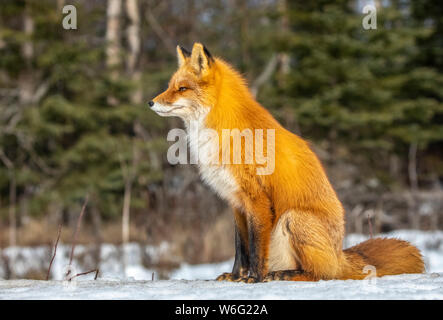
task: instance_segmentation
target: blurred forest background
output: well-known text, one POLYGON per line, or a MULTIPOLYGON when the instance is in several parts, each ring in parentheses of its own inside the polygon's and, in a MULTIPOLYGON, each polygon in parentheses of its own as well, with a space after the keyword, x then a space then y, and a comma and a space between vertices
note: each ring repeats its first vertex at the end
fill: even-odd
POLYGON ((79 243, 90 244, 133 242, 155 245, 165 241, 174 247, 174 262, 200 263, 225 260, 233 255, 233 224, 230 210, 200 181, 195 167, 188 165, 171 166, 166 160, 168 129, 182 126, 181 120, 160 118, 145 103, 164 89, 177 66, 174 46, 178 44, 190 49, 195 41, 203 42, 214 55, 223 57, 243 73, 256 97, 287 128, 311 142, 346 208, 347 233, 369 233, 369 220, 375 233, 408 228, 427 230, 443 229, 443 3, 438 0, 309 0, 184 0, 0 0, 0 247, 16 246, 53 245, 59 224, 63 225, 61 242, 70 242, 85 197, 89 198, 79 237, 79 243), (377 30, 364 30, 362 7, 371 3, 377 7, 377 30), (77 10, 77 30, 65 30, 62 26, 63 6, 73 4, 77 10))

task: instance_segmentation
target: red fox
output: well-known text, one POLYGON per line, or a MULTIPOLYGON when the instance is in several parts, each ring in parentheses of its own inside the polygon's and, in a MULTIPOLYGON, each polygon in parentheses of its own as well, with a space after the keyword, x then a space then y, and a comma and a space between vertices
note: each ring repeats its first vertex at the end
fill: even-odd
MULTIPOLYGON (((269 134, 263 136, 266 154, 274 153, 275 165, 270 174, 257 174, 257 169, 264 164, 257 160, 247 163, 199 163, 199 171, 202 178, 210 187, 232 206, 235 220, 235 258, 232 272, 220 275, 216 280, 242 281, 250 283, 277 280, 308 281, 335 279, 364 279, 367 275, 364 270, 367 265, 375 267, 377 276, 424 272, 424 264, 420 251, 408 242, 395 239, 371 239, 348 249, 342 250, 344 231, 344 209, 329 181, 320 162, 306 141, 282 127, 265 108, 255 100, 241 75, 222 59, 212 56, 203 44, 195 43, 191 53, 178 45, 177 50, 179 68, 170 80, 168 89, 147 104, 160 116, 177 116, 183 119, 189 131, 192 121, 200 130, 211 129, 221 137, 225 129, 251 130, 256 138, 258 130, 273 130, 275 142, 268 145, 269 134)), ((189 138, 191 155, 198 149, 207 149, 212 142, 195 136, 189 138)), ((216 158, 223 157, 222 147, 227 145, 222 142, 217 144, 216 158)), ((246 150, 246 139, 240 156, 243 161, 253 149, 246 150)), ((233 147, 233 136, 231 136, 227 147, 233 147)), ((237 155, 230 154, 228 160, 237 155)))

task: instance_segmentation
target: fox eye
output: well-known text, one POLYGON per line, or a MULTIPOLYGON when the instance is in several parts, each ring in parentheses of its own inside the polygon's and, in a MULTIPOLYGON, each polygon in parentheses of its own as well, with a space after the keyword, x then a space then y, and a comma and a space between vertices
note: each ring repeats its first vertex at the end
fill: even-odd
POLYGON ((181 87, 177 90, 181 92, 188 90, 187 89, 189 88, 185 87, 181 87))

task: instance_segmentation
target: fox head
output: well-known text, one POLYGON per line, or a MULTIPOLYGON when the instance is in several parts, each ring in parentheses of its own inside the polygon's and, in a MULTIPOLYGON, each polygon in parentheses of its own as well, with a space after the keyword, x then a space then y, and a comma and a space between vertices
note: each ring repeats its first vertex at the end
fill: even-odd
POLYGON ((199 43, 195 43, 191 53, 182 47, 177 46, 177 55, 179 68, 171 78, 167 89, 148 103, 152 110, 161 116, 167 117, 172 116, 177 116, 185 120, 190 120, 198 118, 201 114, 206 114, 214 103, 216 99, 216 61, 205 47, 199 43))

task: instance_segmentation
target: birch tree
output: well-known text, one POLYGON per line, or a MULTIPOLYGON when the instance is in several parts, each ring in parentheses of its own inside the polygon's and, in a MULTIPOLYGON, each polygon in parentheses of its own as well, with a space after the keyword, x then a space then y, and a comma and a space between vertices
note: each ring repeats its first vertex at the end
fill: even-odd
POLYGON ((135 84, 136 88, 134 92, 131 96, 131 102, 135 104, 140 104, 142 101, 142 91, 140 87, 140 83, 141 73, 138 67, 138 62, 140 51, 140 47, 141 43, 140 38, 140 19, 138 1, 136 0, 128 0, 125 2, 127 15, 129 19, 129 24, 126 30, 129 48, 129 52, 127 58, 127 71, 133 83, 135 84))
POLYGON ((34 55, 34 47, 32 41, 32 36, 34 32, 34 21, 32 17, 30 12, 29 3, 27 3, 23 14, 23 26, 24 40, 21 47, 22 56, 26 64, 20 75, 19 88, 19 100, 21 105, 25 105, 31 102, 33 98, 34 90, 34 86, 33 75, 31 71, 32 60, 34 55))
MULTIPOLYGON (((120 66, 121 60, 120 56, 121 52, 120 29, 120 21, 122 4, 121 0, 108 0, 107 7, 107 20, 106 39, 107 43, 106 52, 106 63, 108 70, 110 70, 112 80, 116 80, 118 77, 118 67, 120 66)), ((108 98, 108 103, 112 105, 117 105, 118 101, 116 97, 110 96, 108 98)))

